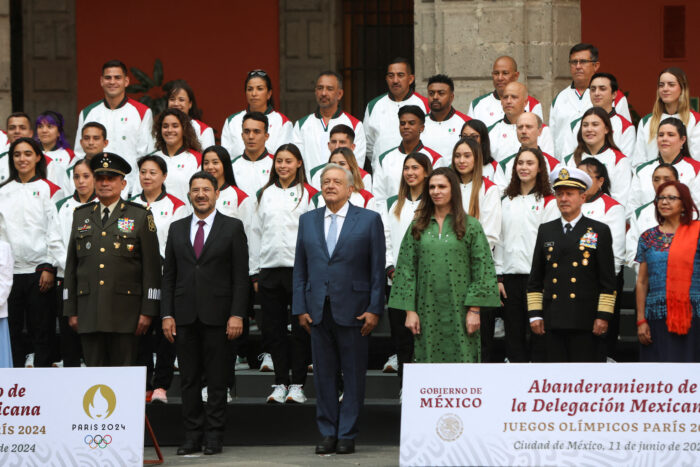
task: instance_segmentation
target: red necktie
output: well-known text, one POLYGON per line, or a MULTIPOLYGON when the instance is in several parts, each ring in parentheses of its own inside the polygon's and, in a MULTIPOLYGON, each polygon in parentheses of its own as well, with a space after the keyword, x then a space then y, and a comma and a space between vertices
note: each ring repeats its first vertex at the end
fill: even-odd
POLYGON ((193 246, 197 260, 200 256, 203 248, 204 242, 204 229, 205 221, 201 220, 197 222, 199 226, 195 236, 193 246))

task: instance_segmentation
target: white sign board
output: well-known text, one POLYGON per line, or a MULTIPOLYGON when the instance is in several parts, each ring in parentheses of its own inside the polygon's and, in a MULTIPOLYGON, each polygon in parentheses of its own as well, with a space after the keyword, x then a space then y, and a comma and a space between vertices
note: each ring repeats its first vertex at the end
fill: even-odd
POLYGON ((646 465, 663 466, 700 465, 700 364, 415 364, 405 365, 402 399, 400 462, 402 466, 446 465, 459 466, 483 465, 496 466, 527 465, 589 465, 593 466, 646 465))
POLYGON ((45 465, 106 465, 143 466, 143 447, 145 416, 145 367, 119 367, 115 368, 66 368, 0 369, 0 466, 45 465))

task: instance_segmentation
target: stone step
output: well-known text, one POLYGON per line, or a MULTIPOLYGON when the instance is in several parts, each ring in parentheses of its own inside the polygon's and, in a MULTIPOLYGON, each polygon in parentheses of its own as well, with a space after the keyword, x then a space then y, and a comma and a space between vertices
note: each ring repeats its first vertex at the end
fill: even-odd
MULTIPOLYGON (((304 445, 313 446, 320 438, 315 419, 316 410, 314 398, 303 404, 269 404, 261 402, 260 398, 247 398, 241 397, 226 405, 226 429, 224 435, 224 444, 228 446, 243 445, 249 446, 280 445, 304 445)), ((400 405, 397 399, 367 399, 360 415, 358 443, 377 445, 398 445, 400 436, 400 405)), ((168 404, 146 404, 146 414, 154 431, 157 440, 161 446, 175 446, 181 444, 184 439, 181 402, 179 398, 173 397, 168 404)), ((147 434, 144 441, 147 446, 153 445, 147 434)))

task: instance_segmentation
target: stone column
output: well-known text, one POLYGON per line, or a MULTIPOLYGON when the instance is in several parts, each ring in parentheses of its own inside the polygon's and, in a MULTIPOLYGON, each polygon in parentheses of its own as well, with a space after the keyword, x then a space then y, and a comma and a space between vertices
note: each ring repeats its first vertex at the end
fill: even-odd
POLYGON ((455 107, 465 113, 472 99, 492 90, 491 71, 493 62, 499 55, 510 55, 517 61, 521 81, 528 86, 529 93, 542 102, 545 119, 547 119, 552 98, 570 82, 568 52, 572 45, 580 42, 581 32, 580 0, 415 0, 415 73, 418 93, 426 93, 427 77, 437 73, 445 73, 455 80, 455 107))

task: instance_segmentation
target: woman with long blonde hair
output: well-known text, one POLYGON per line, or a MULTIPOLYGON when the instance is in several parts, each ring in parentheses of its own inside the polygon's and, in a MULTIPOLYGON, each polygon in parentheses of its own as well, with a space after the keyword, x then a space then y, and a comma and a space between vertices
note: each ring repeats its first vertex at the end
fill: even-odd
POLYGON ((670 117, 679 118, 687 128, 689 150, 693 157, 700 157, 700 113, 690 110, 690 94, 687 76, 682 69, 675 67, 670 67, 661 71, 657 83, 657 97, 651 113, 642 118, 638 127, 635 149, 632 161, 633 167, 637 167, 642 164, 658 157, 658 151, 656 139, 660 122, 670 117))

